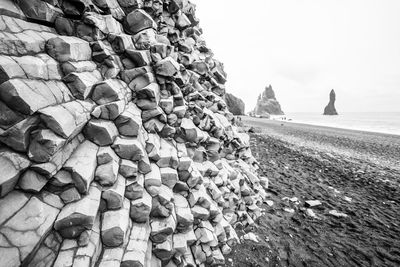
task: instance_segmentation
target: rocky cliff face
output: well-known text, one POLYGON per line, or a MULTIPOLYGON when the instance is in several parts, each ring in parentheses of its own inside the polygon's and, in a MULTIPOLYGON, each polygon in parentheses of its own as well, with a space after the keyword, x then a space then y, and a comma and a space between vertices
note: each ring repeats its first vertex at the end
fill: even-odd
POLYGON ((335 91, 332 89, 329 96, 329 102, 327 106, 325 107, 323 115, 338 115, 338 114, 335 107, 335 102, 336 98, 335 91))
POLYGON ((263 93, 259 95, 256 106, 254 110, 255 115, 265 116, 274 115, 283 115, 284 113, 281 109, 281 107, 279 103, 276 99, 275 94, 273 90, 271 85, 267 86, 269 87, 266 87, 263 93))
POLYGON ((245 113, 245 103, 239 98, 229 93, 226 93, 224 97, 224 99, 227 105, 228 110, 234 115, 244 115, 245 113))
POLYGON ((17 0, 3 0, 0 4, 0 163, 2 174, 0 178, 0 266, 174 266, 219 265, 224 263, 224 256, 238 240, 233 225, 238 222, 246 226, 262 214, 259 205, 265 195, 266 178, 256 176, 257 165, 249 149, 249 137, 232 124, 233 117, 223 100, 225 77, 222 64, 216 60, 204 41, 195 14, 195 6, 186 0, 117 0, 17 0))

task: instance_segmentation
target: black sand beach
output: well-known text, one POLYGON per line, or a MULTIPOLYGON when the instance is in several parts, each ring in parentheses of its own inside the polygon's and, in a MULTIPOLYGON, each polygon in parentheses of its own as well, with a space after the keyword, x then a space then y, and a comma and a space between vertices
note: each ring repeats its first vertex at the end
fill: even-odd
POLYGON ((274 203, 264 203, 265 213, 253 228, 244 229, 239 233, 253 232, 261 238, 259 243, 247 241, 237 246, 229 257, 231 261, 230 266, 400 266, 400 136, 382 134, 315 126, 253 118, 243 117, 242 121, 246 126, 254 127, 255 133, 251 135, 251 147, 254 155, 260 164, 260 173, 269 178, 270 182, 268 199, 274 203), (321 205, 307 209, 305 204, 306 200, 319 200, 321 205), (331 214, 333 209, 343 216, 335 216, 331 214))

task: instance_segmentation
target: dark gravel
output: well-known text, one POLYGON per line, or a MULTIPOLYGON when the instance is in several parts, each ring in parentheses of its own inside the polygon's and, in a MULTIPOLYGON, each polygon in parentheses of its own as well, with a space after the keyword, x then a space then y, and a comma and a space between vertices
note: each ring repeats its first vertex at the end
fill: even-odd
POLYGON ((265 213, 257 222, 257 226, 238 231, 240 235, 246 232, 253 232, 262 239, 258 244, 249 240, 235 247, 228 262, 227 266, 400 266, 400 169, 398 164, 400 157, 400 136, 351 131, 331 128, 277 122, 249 120, 244 119, 245 124, 256 127, 256 134, 251 134, 252 152, 261 164, 260 173, 270 178, 269 199, 274 202, 273 206, 264 205, 265 213), (307 215, 305 200, 320 200, 323 204, 312 209, 317 218, 307 215), (333 210, 343 213, 348 217, 334 217, 328 213, 333 210), (298 201, 288 200, 296 196, 298 201))

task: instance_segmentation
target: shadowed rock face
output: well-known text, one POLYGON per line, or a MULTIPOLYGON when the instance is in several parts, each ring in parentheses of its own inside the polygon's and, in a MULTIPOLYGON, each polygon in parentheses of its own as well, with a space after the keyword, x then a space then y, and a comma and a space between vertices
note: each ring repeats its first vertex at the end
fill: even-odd
POLYGON ((329 102, 327 106, 325 107, 323 115, 338 115, 337 111, 336 110, 335 105, 336 95, 334 90, 332 89, 330 93, 329 100, 329 102))
POLYGON ((276 99, 275 94, 273 90, 271 85, 269 85, 269 86, 265 88, 264 92, 258 97, 257 104, 254 111, 255 115, 265 116, 272 115, 284 115, 284 113, 281 109, 281 107, 279 103, 276 99))
MULTIPOLYGON (((224 257, 239 240, 232 225, 239 223, 245 227, 253 224, 262 211, 255 203, 263 203, 268 180, 257 176, 255 159, 251 156, 249 136, 233 125, 235 121, 224 100, 226 76, 222 63, 216 60, 201 36, 202 32, 195 14, 195 6, 186 0, 0 0, 0 266, 165 266, 187 266, 224 266, 224 257)), ((236 98, 233 105, 243 115, 244 104, 236 98)))
POLYGON ((229 111, 234 115, 244 115, 245 111, 245 105, 243 101, 239 98, 229 93, 225 94, 225 101, 227 105, 229 111))

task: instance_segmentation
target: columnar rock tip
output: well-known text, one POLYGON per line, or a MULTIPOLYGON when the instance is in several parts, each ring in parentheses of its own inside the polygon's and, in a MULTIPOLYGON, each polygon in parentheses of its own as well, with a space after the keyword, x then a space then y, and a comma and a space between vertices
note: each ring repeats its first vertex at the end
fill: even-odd
POLYGON ((269 87, 266 87, 262 94, 259 95, 256 106, 254 110, 254 114, 256 115, 268 117, 271 115, 284 115, 284 112, 283 112, 279 103, 276 99, 275 94, 273 90, 271 85, 267 86, 269 87))
POLYGON ((0 165, 3 172, 0 181, 0 266, 218 266, 224 264, 224 257, 239 240, 234 228, 235 224, 250 225, 262 214, 258 205, 264 200, 267 178, 257 176, 258 165, 249 148, 249 136, 236 126, 224 100, 226 76, 221 62, 217 61, 201 36, 202 32, 195 14, 195 5, 188 1, 92 0, 4 0, 0 5, 0 165))
POLYGON ((329 102, 327 106, 325 107, 323 115, 338 115, 338 114, 335 107, 336 95, 334 90, 332 89, 330 92, 329 98, 329 102))

